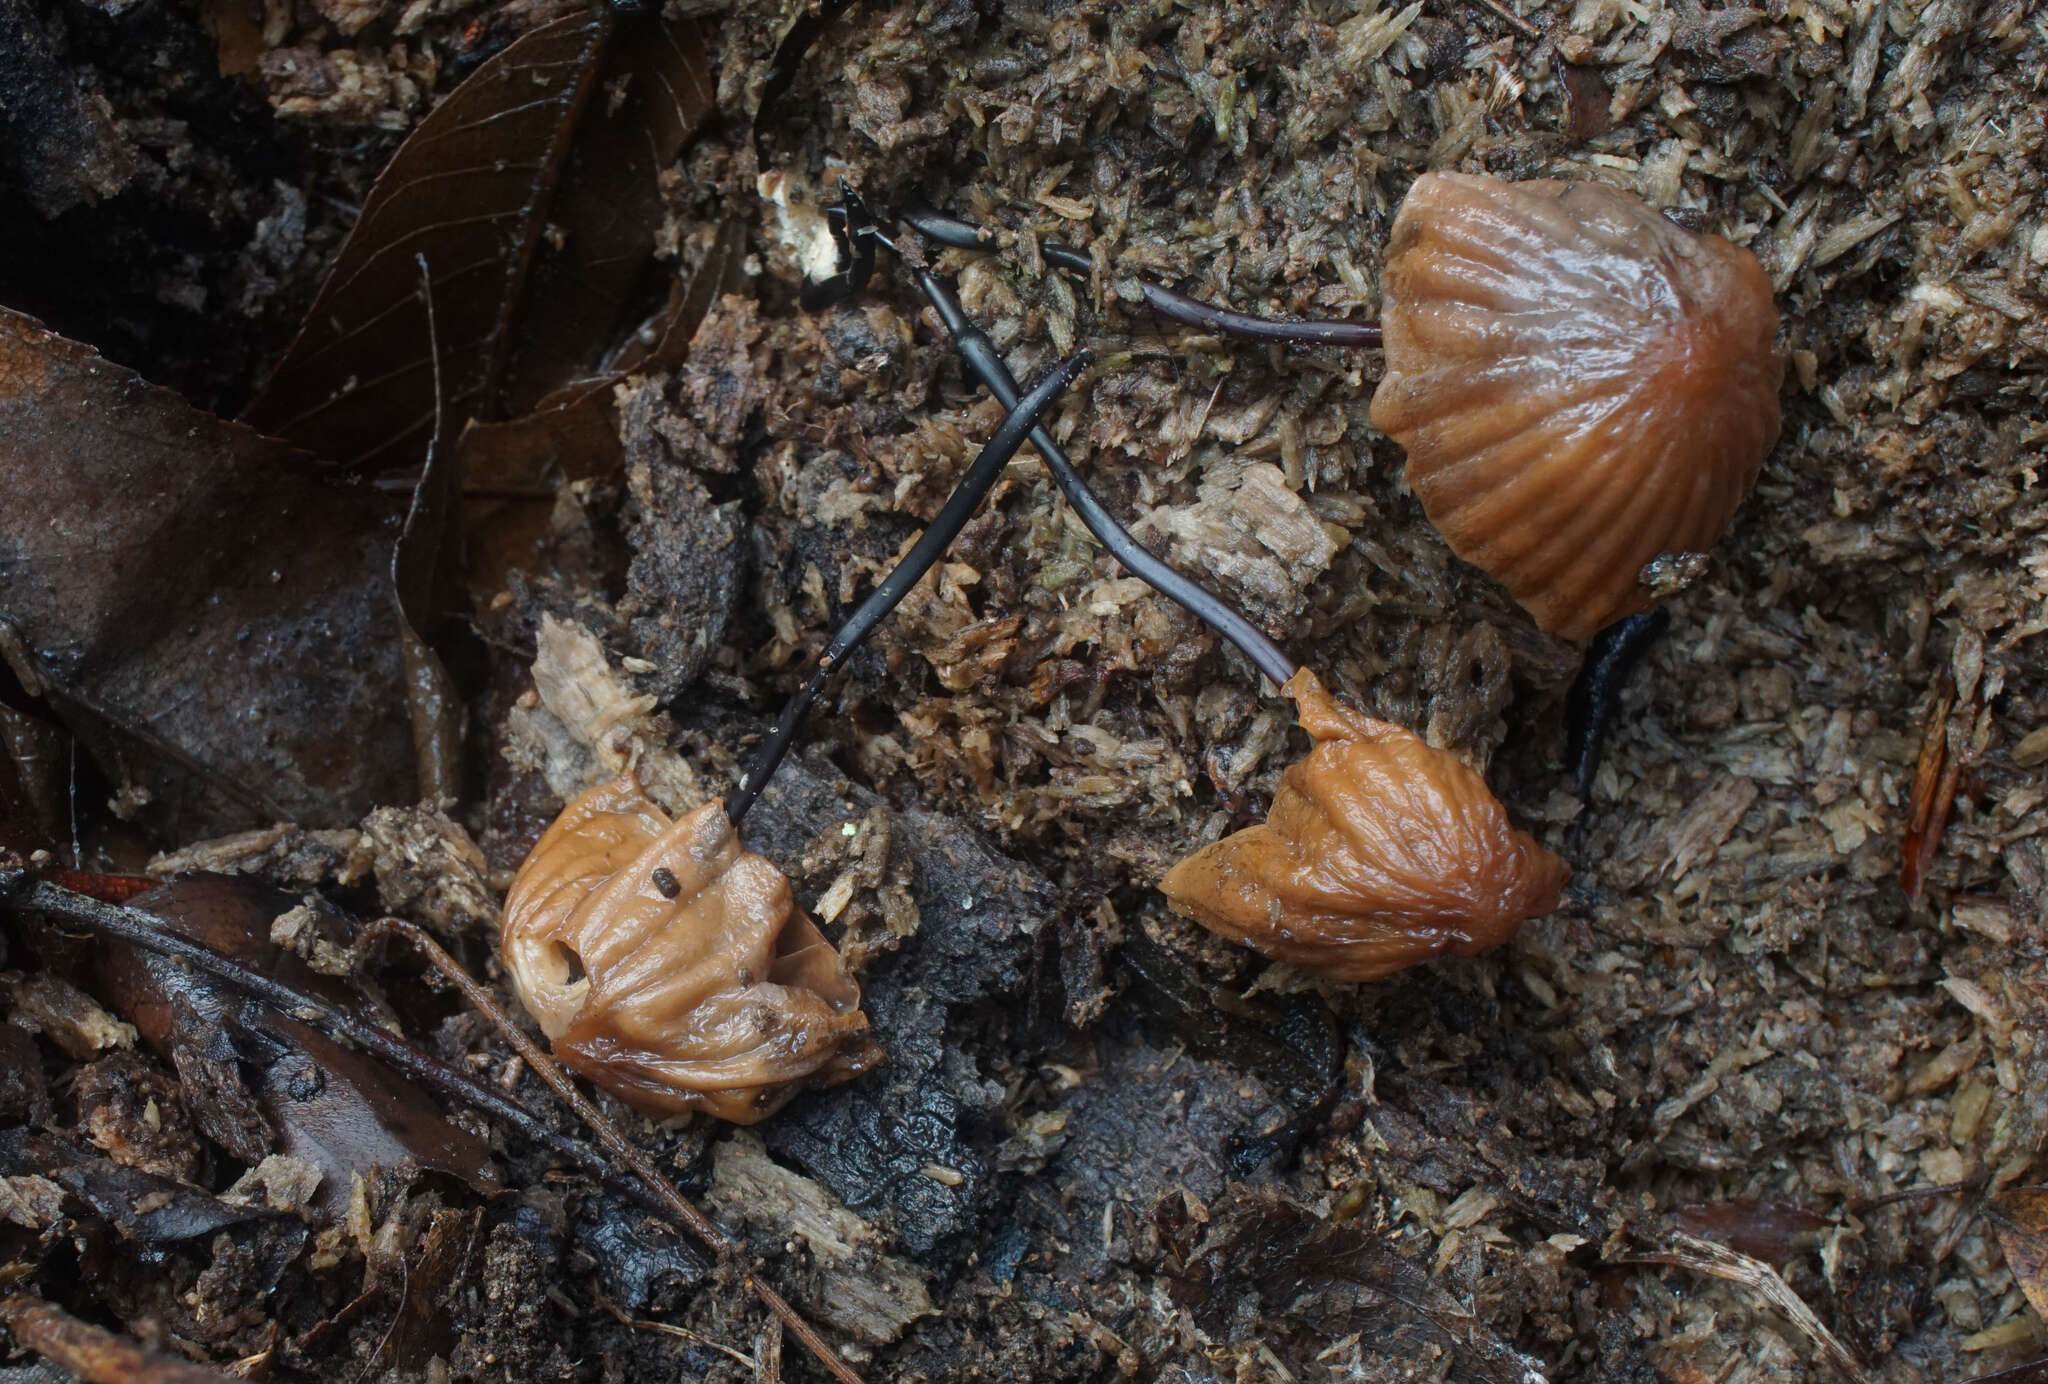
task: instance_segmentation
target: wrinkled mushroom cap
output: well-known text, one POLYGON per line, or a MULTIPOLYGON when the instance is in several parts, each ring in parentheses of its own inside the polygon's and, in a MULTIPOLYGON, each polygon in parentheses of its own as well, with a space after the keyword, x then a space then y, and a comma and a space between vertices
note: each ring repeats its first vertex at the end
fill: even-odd
POLYGON ((1753 255, 1719 236, 1691 234, 1630 195, 1602 184, 1431 173, 1417 180, 1397 214, 1387 250, 1382 321, 1387 371, 1370 404, 1374 424, 1406 448, 1408 482, 1456 554, 1495 575, 1545 629, 1577 640, 1654 602, 1638 577, 1661 554, 1703 551, 1716 540, 1752 484, 1779 431, 1783 361, 1773 345, 1778 320, 1768 279, 1753 255))
POLYGON ((843 1082, 879 1061, 854 983, 829 943, 796 904, 788 880, 763 858, 744 849, 717 800, 673 822, 628 774, 572 801, 533 849, 507 894, 500 951, 522 1000, 547 1034, 558 1058, 642 1111, 660 1115, 698 1109, 735 1123, 752 1123, 772 1113, 798 1091, 843 1082))
POLYGON ((1449 950, 1468 955, 1503 942, 1525 919, 1550 911, 1570 873, 1563 861, 1510 824, 1506 812, 1478 774, 1402 727, 1366 716, 1332 698, 1305 668, 1284 689, 1297 700, 1301 725, 1318 741, 1310 756, 1286 769, 1266 821, 1212 844, 1177 864, 1160 885, 1173 907, 1221 935, 1245 943, 1264 954, 1336 980, 1371 981, 1449 950))

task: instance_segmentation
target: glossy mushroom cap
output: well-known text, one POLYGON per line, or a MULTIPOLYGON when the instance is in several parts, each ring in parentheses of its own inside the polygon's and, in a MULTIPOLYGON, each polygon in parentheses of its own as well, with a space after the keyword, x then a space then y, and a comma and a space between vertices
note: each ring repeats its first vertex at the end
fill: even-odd
POLYGON ((673 822, 629 774, 577 797, 548 829, 523 865, 507 897, 500 951, 523 1001, 562 1061, 642 1111, 663 1116, 697 1109, 736 1123, 753 1123, 776 1111, 797 1091, 844 1082, 879 1061, 855 985, 832 947, 795 903, 788 880, 763 858, 744 849, 717 800, 673 822))
POLYGON ((1301 725, 1318 741, 1308 758, 1286 769, 1266 822, 1216 842, 1175 865, 1159 886, 1174 907, 1222 936, 1244 942, 1264 954, 1338 981, 1372 981, 1450 950, 1467 956, 1502 942, 1525 920, 1553 909, 1570 869, 1511 823, 1480 775, 1402 727, 1363 715, 1332 698, 1305 668, 1284 689, 1297 700, 1301 725))
POLYGON ((1750 488, 1779 431, 1783 361, 1773 344, 1778 319, 1769 282, 1754 256, 1719 236, 1690 234, 1635 198, 1603 184, 1430 173, 1417 180, 1396 217, 1385 262, 1383 316, 1386 373, 1370 404, 1374 424, 1406 447, 1408 482, 1456 553, 1500 579, 1544 629, 1577 640, 1654 603, 1639 574, 1659 554, 1703 551, 1715 541, 1750 488))

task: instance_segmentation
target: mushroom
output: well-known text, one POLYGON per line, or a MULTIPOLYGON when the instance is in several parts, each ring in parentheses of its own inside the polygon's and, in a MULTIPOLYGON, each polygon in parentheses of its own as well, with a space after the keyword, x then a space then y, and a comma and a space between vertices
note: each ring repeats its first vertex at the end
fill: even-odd
POLYGON ((1284 689, 1297 701, 1300 723, 1318 742, 1308 757, 1286 769, 1266 821, 1213 843, 1178 863, 1159 885, 1173 907, 1211 929, 1271 957, 1340 981, 1372 981, 1447 951, 1469 955, 1502 942, 1527 918, 1553 909, 1570 871, 1563 861, 1514 826, 1481 777, 1448 752, 1435 749, 1405 728, 1369 717, 1331 697, 1311 670, 1302 669, 1284 689))
MULTIPOLYGON (((1040 428, 1030 438, 1063 494, 1091 533, 1129 570, 1231 641, 1261 672, 1296 698, 1304 727, 1320 742, 1307 761, 1288 769, 1268 822, 1214 844, 1175 867, 1162 886, 1174 905, 1214 931, 1338 979, 1374 979, 1447 950, 1471 953, 1504 940, 1523 920, 1552 908, 1569 872, 1563 861, 1514 828, 1480 776, 1409 732, 1345 707, 1241 613, 1146 549, 1109 513, 1053 438, 1040 428)), ((969 321, 948 284, 927 268, 917 270, 920 284, 965 364, 1001 403, 1015 408, 1018 384, 987 338, 969 321)), ((1331 324, 1293 324, 1319 330, 1331 324)))
POLYGON ((672 821, 630 774, 581 794, 550 826, 519 871, 505 904, 500 951, 523 1003, 541 1025, 559 1059, 642 1111, 663 1116, 696 1109, 736 1123, 752 1123, 770 1115, 800 1090, 844 1082, 879 1061, 856 986, 832 947, 795 902, 788 880, 765 859, 745 849, 718 800, 672 821))
POLYGON ((1382 324, 1387 371, 1370 404, 1373 423, 1407 448, 1407 481, 1456 554, 1495 575, 1545 630, 1578 640, 1657 601, 1643 570, 1659 557, 1703 551, 1719 537, 1778 436, 1783 360, 1773 345, 1778 320, 1768 280, 1753 255, 1719 236, 1689 233, 1635 198, 1603 184, 1430 173, 1416 180, 1396 217, 1386 258, 1382 324))
POLYGON ((789 882, 768 860, 743 848, 738 829, 792 743, 804 714, 845 659, 934 563, 970 517, 1047 409, 1090 362, 1085 350, 1064 362, 1014 405, 925 532, 836 634, 816 669, 757 748, 731 799, 704 804, 676 821, 654 803, 631 773, 582 794, 551 824, 523 863, 506 899, 499 948, 518 993, 564 1062, 642 1111, 665 1116, 698 1109, 736 1123, 753 1123, 775 1112, 799 1091, 844 1082, 882 1059, 860 1008, 860 991, 833 946, 797 905, 789 882))

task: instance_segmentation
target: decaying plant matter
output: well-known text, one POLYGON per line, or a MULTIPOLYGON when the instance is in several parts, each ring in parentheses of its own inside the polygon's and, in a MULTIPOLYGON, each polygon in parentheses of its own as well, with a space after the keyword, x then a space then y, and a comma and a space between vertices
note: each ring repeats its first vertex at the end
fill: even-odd
POLYGON ((848 1080, 881 1059, 859 1007, 859 991, 831 946, 795 902, 788 880, 763 858, 743 848, 719 801, 672 821, 630 776, 590 791, 569 805, 537 844, 507 898, 500 946, 517 991, 565 1063, 642 1110, 663 1115, 698 1109, 736 1123, 753 1123, 773 1113, 801 1090, 848 1080))
POLYGON ((1625 192, 1604 185, 1430 172, 1409 189, 1389 238, 1382 323, 1387 370, 1371 400, 1374 424, 1406 447, 1408 481, 1456 553, 1498 577, 1544 628, 1577 640, 1654 603, 1643 568, 1661 555, 1703 551, 1719 537, 1777 438, 1784 362, 1774 342, 1778 321, 1769 281, 1754 256, 1718 236, 1692 234, 1625 192))
POLYGON ((1449 951, 1469 955, 1503 942, 1527 918, 1551 911, 1570 872, 1563 861, 1510 824, 1505 810, 1476 772, 1404 728, 1366 716, 1329 695, 1313 672, 1303 668, 1285 689, 1298 702, 1300 723, 1318 742, 1308 757, 1287 769, 1266 821, 1210 845, 1176 865, 1159 884, 1173 906, 1213 930, 1273 957, 1341 981, 1369 981, 1449 951))

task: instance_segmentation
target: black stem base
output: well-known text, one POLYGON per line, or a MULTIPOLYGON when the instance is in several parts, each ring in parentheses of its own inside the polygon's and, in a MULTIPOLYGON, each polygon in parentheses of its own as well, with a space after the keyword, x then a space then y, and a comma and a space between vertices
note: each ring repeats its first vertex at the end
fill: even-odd
POLYGON ((1581 670, 1567 697, 1568 759, 1579 801, 1590 806, 1594 783, 1608 739, 1617 720, 1623 692, 1634 669, 1672 622, 1668 610, 1661 608, 1650 612, 1629 616, 1598 631, 1589 642, 1581 670))

